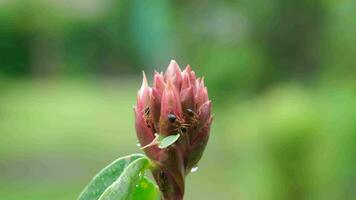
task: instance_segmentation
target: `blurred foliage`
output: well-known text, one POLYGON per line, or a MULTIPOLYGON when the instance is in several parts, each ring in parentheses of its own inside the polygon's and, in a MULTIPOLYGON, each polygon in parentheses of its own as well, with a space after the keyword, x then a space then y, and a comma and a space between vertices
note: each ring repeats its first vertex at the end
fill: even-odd
POLYGON ((163 70, 171 59, 176 59, 183 68, 188 62, 199 75, 204 75, 214 106, 215 116, 211 139, 198 171, 187 177, 186 199, 331 199, 355 199, 356 169, 356 56, 356 3, 352 0, 317 0, 285 1, 281 0, 197 1, 163 1, 67 0, 0 0, 0 196, 6 200, 25 199, 74 199, 95 172, 116 158, 138 151, 134 132, 132 108, 140 82, 138 76, 143 68, 150 75, 154 69, 163 70))

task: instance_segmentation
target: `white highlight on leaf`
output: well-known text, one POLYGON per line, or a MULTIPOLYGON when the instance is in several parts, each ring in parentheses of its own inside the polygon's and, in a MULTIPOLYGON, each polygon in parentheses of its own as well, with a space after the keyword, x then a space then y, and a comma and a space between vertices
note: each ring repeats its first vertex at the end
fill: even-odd
POLYGON ((198 170, 198 166, 196 166, 192 168, 190 172, 193 173, 197 171, 198 170))

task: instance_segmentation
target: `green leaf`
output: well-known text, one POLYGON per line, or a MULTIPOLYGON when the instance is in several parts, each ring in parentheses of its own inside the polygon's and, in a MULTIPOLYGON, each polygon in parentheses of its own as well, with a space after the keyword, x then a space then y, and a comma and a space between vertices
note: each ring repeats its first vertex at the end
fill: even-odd
POLYGON ((172 135, 162 138, 159 142, 159 143, 158 147, 162 149, 163 148, 165 148, 171 145, 175 142, 177 141, 180 136, 179 132, 178 134, 174 135, 172 135))
POLYGON ((144 176, 138 184, 137 184, 133 194, 131 198, 133 200, 159 200, 160 198, 159 188, 158 188, 156 184, 151 181, 151 180, 144 176))
MULTIPOLYGON (((143 179, 144 170, 148 168, 150 165, 150 161, 145 157, 141 157, 143 158, 139 158, 131 163, 127 167, 122 173, 118 179, 104 191, 104 193, 100 196, 99 200, 131 200, 129 199, 136 200, 132 198, 135 193, 135 190, 139 188, 139 186, 143 179)), ((143 199, 151 200, 149 198, 142 196, 143 199)), ((152 188, 156 189, 155 187, 152 188)))
POLYGON ((120 158, 116 160, 107 166, 98 173, 90 182, 85 188, 82 192, 78 198, 78 200, 97 200, 107 188, 108 187, 114 183, 120 176, 125 169, 126 168, 134 161, 140 158, 142 158, 145 156, 138 154, 135 154, 120 158))

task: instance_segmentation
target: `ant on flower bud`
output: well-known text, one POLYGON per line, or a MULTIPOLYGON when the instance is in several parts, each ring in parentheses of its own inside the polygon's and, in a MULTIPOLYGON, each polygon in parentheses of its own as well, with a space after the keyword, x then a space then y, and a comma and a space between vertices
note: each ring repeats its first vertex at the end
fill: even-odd
POLYGON ((160 181, 158 182, 161 187, 161 190, 164 192, 166 192, 168 188, 167 187, 167 177, 164 171, 160 171, 159 174, 160 181))
POLYGON ((187 128, 185 127, 181 127, 181 131, 184 133, 188 132, 187 131, 187 128))
POLYGON ((187 128, 188 128, 192 125, 190 124, 185 123, 182 119, 179 118, 178 119, 176 115, 172 114, 168 114, 168 116, 167 117, 170 123, 175 123, 176 127, 174 130, 176 131, 180 131, 181 133, 185 133, 187 132, 187 128))
POLYGON ((170 122, 173 123, 176 121, 177 117, 173 114, 168 114, 168 116, 167 117, 170 122))
POLYGON ((198 114, 193 111, 194 110, 188 108, 187 110, 186 108, 186 114, 189 116, 187 117, 190 122, 190 124, 189 125, 195 129, 197 128, 197 124, 199 123, 198 116, 198 114))
POLYGON ((142 110, 143 116, 143 117, 148 128, 151 128, 150 121, 151 123, 150 110, 149 106, 147 106, 142 110))
POLYGON ((188 108, 189 109, 186 109, 187 114, 191 117, 192 117, 196 115, 194 111, 193 110, 188 108))

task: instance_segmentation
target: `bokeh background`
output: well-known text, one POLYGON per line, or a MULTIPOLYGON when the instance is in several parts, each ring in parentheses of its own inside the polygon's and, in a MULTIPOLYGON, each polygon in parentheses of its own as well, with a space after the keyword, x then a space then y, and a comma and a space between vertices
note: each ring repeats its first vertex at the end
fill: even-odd
POLYGON ((163 70, 173 58, 183 67, 189 63, 199 76, 205 76, 215 116, 209 144, 196 172, 187 177, 186 199, 297 200, 310 199, 315 200, 356 199, 356 0, 282 0, 194 1, 162 0, 151 1, 133 0, 0 0, 0 200, 66 200, 75 199, 94 174, 117 157, 140 152, 135 134, 132 108, 135 103, 136 92, 140 86, 142 69, 151 77, 154 69, 163 70))

